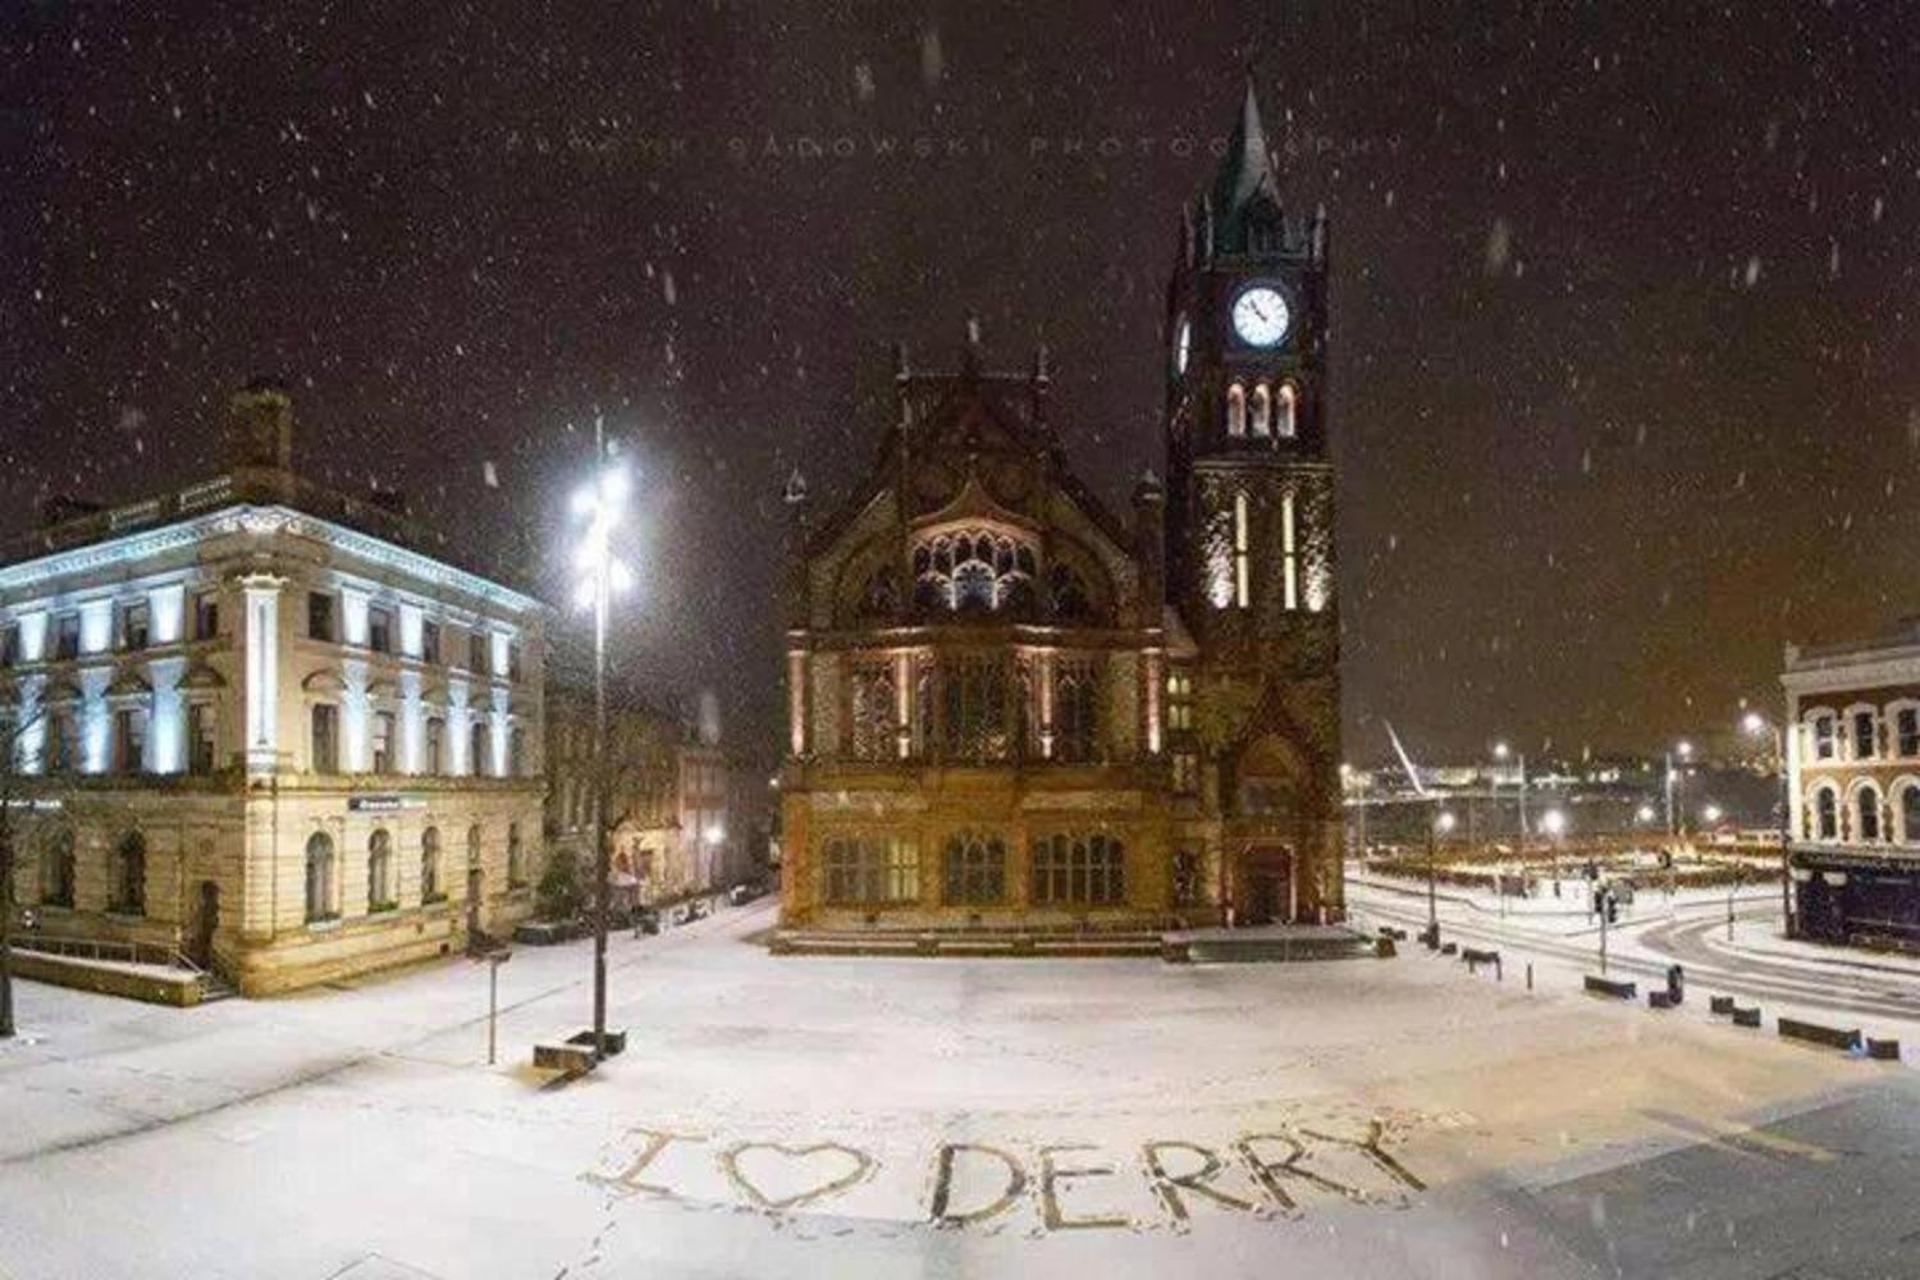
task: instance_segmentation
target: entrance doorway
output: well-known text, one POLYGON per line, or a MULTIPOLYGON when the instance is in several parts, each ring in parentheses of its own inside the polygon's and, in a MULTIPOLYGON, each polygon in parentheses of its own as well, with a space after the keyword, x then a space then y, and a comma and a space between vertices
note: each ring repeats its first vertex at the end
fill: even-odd
POLYGON ((1240 920, 1249 925, 1265 925, 1290 921, 1293 917, 1292 856, 1286 848, 1254 847, 1244 853, 1241 901, 1237 904, 1240 920))
POLYGON ((202 880, 198 885, 194 912, 186 950, 187 958, 200 969, 211 969, 213 960, 213 943, 219 920, 219 886, 213 880, 202 880))

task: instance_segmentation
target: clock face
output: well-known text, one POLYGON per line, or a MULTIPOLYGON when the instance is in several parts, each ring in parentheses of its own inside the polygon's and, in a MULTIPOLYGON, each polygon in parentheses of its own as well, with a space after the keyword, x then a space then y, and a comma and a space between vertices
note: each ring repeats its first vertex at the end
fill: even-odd
POLYGON ((1174 356, 1174 366, 1176 374, 1184 375, 1188 367, 1191 352, 1192 334, 1192 327, 1189 319, 1182 317, 1178 325, 1174 356))
POLYGON ((1231 307, 1231 318, 1235 331, 1242 341, 1252 346, 1265 348, 1276 346, 1287 334, 1290 321, 1290 312, 1285 298, 1277 289, 1263 285, 1250 287, 1238 295, 1231 307))

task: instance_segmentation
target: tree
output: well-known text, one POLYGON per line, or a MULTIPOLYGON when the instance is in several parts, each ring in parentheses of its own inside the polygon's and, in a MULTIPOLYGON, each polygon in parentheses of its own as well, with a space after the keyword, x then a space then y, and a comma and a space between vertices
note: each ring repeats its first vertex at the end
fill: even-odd
POLYGON ((561 846, 551 851, 536 888, 540 917, 550 921, 567 921, 575 919, 580 913, 586 897, 576 859, 571 849, 561 846))
POLYGON ((0 701, 0 1040, 15 1035, 11 970, 11 935, 14 919, 15 848, 18 836, 16 810, 21 788, 19 784, 22 747, 27 733, 44 715, 43 709, 37 708, 29 715, 10 714, 0 701))

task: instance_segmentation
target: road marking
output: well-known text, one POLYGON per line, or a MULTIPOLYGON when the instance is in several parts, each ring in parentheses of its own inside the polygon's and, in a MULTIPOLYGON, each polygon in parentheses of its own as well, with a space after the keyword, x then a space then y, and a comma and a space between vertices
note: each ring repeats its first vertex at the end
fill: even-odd
POLYGON ((1687 1134, 1705 1138, 1708 1142, 1743 1154, 1771 1158, 1796 1158, 1818 1163, 1830 1163, 1838 1159, 1837 1154, 1824 1148, 1735 1122, 1689 1117, 1662 1110, 1643 1109, 1642 1114, 1650 1119, 1687 1134))

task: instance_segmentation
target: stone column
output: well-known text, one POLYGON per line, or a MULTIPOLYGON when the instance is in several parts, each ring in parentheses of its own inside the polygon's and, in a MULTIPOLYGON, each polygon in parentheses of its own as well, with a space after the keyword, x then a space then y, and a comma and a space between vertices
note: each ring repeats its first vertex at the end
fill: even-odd
POLYGON ((242 644, 245 660, 244 712, 246 733, 244 747, 249 774, 274 772, 282 756, 278 717, 279 678, 278 605, 285 578, 264 572, 241 577, 245 605, 242 627, 242 644))

